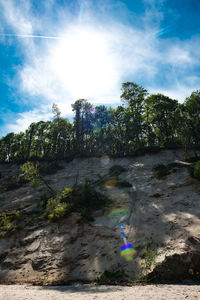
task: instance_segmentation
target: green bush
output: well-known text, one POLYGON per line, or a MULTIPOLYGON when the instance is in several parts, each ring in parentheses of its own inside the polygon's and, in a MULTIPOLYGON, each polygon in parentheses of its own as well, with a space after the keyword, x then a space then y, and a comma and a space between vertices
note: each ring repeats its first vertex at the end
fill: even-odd
POLYGON ((80 213, 82 217, 83 217, 89 221, 93 220, 92 216, 92 212, 102 208, 109 203, 108 198, 101 194, 96 191, 90 180, 86 180, 84 184, 74 185, 73 189, 67 188, 65 189, 59 194, 55 197, 50 198, 47 202, 46 208, 46 212, 49 220, 57 220, 62 217, 72 212, 76 212, 80 213))
POLYGON ((88 220, 92 220, 91 215, 92 212, 99 209, 103 208, 109 203, 109 199, 107 198, 103 195, 95 190, 94 186, 91 181, 86 179, 84 184, 76 185, 74 187, 71 195, 72 199, 73 211, 76 211, 80 213, 84 217, 88 220))
POLYGON ((66 203, 61 203, 61 196, 57 196, 56 198, 52 198, 48 199, 46 209, 47 214, 50 221, 55 221, 63 217, 68 213, 70 212, 70 205, 66 203))
POLYGON ((127 276, 124 270, 116 270, 108 271, 110 270, 105 270, 100 276, 95 279, 95 282, 99 284, 117 284, 126 281, 127 277, 127 276))
POLYGON ((155 178, 160 179, 164 179, 169 173, 170 175, 170 171, 168 167, 162 164, 160 164, 156 165, 153 169, 154 170, 155 178))
POLYGON ((17 222, 19 219, 21 215, 19 211, 14 211, 12 212, 4 212, 0 214, 0 237, 3 237, 8 235, 12 232, 14 232, 17 228, 17 222))
POLYGON ((119 165, 112 165, 114 166, 110 167, 109 172, 110 175, 118 176, 119 175, 123 172, 127 171, 126 170, 125 168, 119 165))
POLYGON ((194 164, 193 169, 191 166, 191 170, 193 173, 193 177, 199 180, 200 180, 200 160, 194 164))
MULTIPOLYGON (((158 255, 157 251, 151 249, 147 246, 145 246, 145 249, 142 257, 143 259, 141 263, 141 265, 145 272, 145 276, 147 275, 147 274, 151 269, 153 265, 157 265, 155 261, 158 256, 158 255)), ((146 278, 144 277, 143 277, 144 280, 146 278)))
POLYGON ((32 187, 36 187, 41 184, 41 176, 39 172, 39 163, 37 162, 32 162, 28 161, 25 163, 20 167, 24 175, 24 178, 28 181, 30 181, 30 186, 32 187))

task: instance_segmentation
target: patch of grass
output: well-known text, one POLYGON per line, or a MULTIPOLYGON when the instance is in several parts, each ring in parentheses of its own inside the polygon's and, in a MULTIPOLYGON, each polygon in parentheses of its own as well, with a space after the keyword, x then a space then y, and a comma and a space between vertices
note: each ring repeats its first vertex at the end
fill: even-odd
POLYGON ((126 171, 127 170, 123 167, 119 165, 112 165, 114 166, 110 167, 109 172, 110 175, 117 176, 126 171))
POLYGON ((145 273, 140 279, 140 280, 145 281, 147 280, 147 275, 149 271, 151 271, 152 266, 155 265, 159 265, 155 262, 158 255, 157 251, 150 249, 149 246, 146 246, 142 257, 143 259, 141 263, 141 265, 145 273))
POLYGON ((153 169, 154 173, 156 179, 163 179, 168 175, 170 174, 170 168, 169 168, 166 166, 162 164, 160 164, 156 165, 153 169))
POLYGON ((95 282, 99 284, 118 284, 123 282, 126 281, 127 277, 128 277, 125 272, 124 270, 114 270, 108 271, 110 270, 105 270, 100 276, 95 279, 95 282))

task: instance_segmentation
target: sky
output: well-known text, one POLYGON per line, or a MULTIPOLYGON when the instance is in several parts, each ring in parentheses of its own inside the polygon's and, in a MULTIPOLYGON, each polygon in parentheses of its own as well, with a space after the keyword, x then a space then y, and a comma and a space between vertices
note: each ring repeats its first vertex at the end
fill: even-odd
POLYGON ((1 73, 0 84, 0 137, 6 135, 9 131, 17 133, 25 130, 33 122, 52 119, 52 103, 58 104, 63 117, 72 118, 71 104, 78 99, 86 99, 94 105, 105 104, 113 107, 120 104, 121 86, 123 82, 129 81, 137 83, 147 89, 149 93, 162 93, 182 103, 192 92, 200 88, 200 0, 194 0, 71 0, 0 0, 0 69, 1 73))

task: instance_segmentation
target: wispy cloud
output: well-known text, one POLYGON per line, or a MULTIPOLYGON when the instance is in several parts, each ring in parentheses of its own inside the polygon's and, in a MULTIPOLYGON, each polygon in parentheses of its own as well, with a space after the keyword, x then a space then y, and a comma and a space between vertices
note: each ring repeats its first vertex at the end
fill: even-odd
POLYGON ((120 101, 120 91, 121 83, 127 80, 136 82, 155 92, 162 91, 173 98, 178 98, 181 102, 193 90, 197 88, 199 79, 198 75, 188 77, 188 70, 192 70, 195 64, 200 64, 199 55, 194 46, 200 44, 198 38, 183 42, 177 39, 167 40, 159 38, 163 31, 167 29, 160 26, 163 16, 163 1, 144 0, 149 4, 141 20, 141 28, 115 20, 106 15, 107 2, 101 1, 101 12, 105 3, 104 15, 100 17, 94 10, 91 1, 76 2, 78 7, 76 17, 66 7, 61 10, 58 6, 55 11, 55 1, 49 1, 45 8, 47 13, 39 16, 33 15, 31 3, 27 0, 19 2, 10 0, 5 1, 0 0, 3 11, 3 15, 6 22, 6 26, 12 29, 12 33, 8 34, 8 29, 1 34, 16 36, 18 40, 23 46, 25 60, 18 73, 18 79, 20 83, 19 89, 21 93, 40 99, 42 104, 38 103, 38 108, 31 111, 19 114, 14 125, 9 125, 10 130, 18 131, 30 124, 30 122, 43 118, 50 117, 50 108, 52 103, 56 102, 62 110, 64 115, 71 113, 71 104, 75 99, 85 98, 95 103, 115 103, 120 101), (54 17, 51 13, 54 7, 54 17), (38 40, 43 40, 39 44, 38 40))
POLYGON ((11 123, 7 125, 7 130, 10 132, 20 132, 24 131, 28 128, 31 123, 36 122, 43 120, 45 121, 50 119, 51 115, 51 114, 49 111, 49 107, 45 106, 46 107, 40 107, 39 109, 35 109, 27 112, 21 113, 18 114, 18 117, 15 123, 11 123))

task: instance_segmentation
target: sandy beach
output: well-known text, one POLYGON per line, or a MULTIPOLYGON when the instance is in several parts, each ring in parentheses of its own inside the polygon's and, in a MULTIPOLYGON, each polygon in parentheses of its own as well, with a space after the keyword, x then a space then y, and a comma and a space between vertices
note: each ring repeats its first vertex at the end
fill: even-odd
POLYGON ((85 285, 57 286, 47 286, 43 287, 39 286, 17 285, 0 285, 0 300, 39 300, 37 299, 46 300, 72 300, 70 299, 83 300, 85 299, 90 300, 102 299, 109 300, 138 300, 166 300, 164 299, 175 300, 189 299, 191 300, 195 299, 200 299, 200 285, 157 285, 135 286, 130 287, 118 286, 107 286, 85 285))

